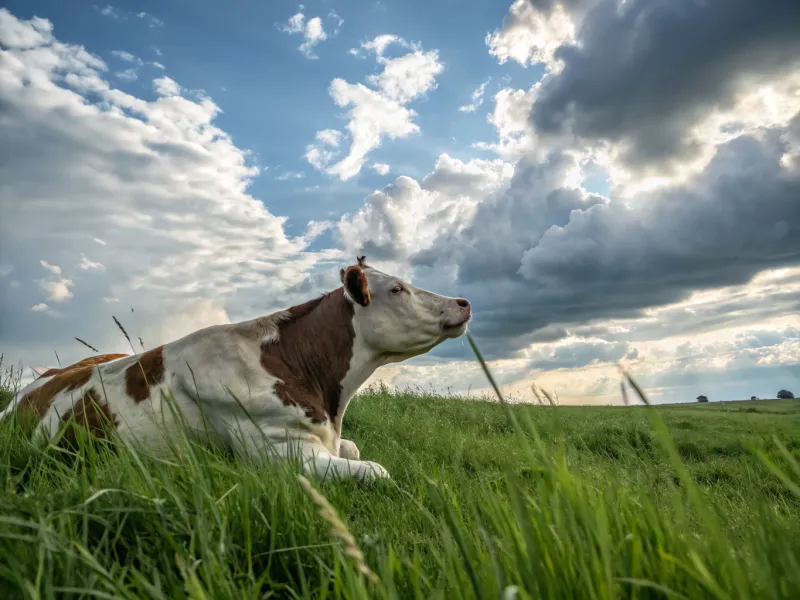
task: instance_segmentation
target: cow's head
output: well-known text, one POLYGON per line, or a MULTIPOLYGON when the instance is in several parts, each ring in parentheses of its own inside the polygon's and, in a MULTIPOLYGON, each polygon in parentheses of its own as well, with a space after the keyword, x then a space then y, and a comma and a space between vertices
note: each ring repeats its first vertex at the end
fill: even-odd
POLYGON ((357 264, 341 270, 341 278, 347 299, 354 304, 354 328, 365 344, 373 350, 386 356, 389 361, 402 360, 428 351, 448 338, 460 337, 466 330, 471 316, 470 304, 466 299, 443 296, 411 285, 399 278, 382 272, 367 265, 364 257, 359 257, 357 264))

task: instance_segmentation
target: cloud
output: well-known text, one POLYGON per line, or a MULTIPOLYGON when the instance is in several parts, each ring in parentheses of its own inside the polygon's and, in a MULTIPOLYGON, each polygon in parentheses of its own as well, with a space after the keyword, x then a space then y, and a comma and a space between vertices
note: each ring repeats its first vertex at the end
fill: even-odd
POLYGON ((328 18, 333 20, 335 23, 333 35, 338 35, 341 27, 344 23, 344 19, 340 17, 334 9, 331 9, 328 14, 328 18))
POLYGON ((4 247, 13 248, 10 264, 22 285, 2 302, 2 346, 32 365, 46 362, 51 348, 57 349, 63 360, 82 357, 83 350, 70 341, 76 334, 104 351, 121 345, 110 317, 115 308, 132 334, 150 324, 165 323, 198 301, 209 301, 239 319, 269 312, 301 299, 287 292, 305 282, 319 261, 337 261, 324 253, 307 253, 308 236, 288 237, 284 230, 285 218, 271 214, 246 188, 260 171, 248 153, 234 145, 229 135, 214 123, 220 109, 210 98, 196 92, 191 99, 181 96, 178 84, 164 77, 155 83, 159 95, 150 102, 112 87, 104 62, 81 47, 58 41, 49 22, 43 19, 20 20, 0 8, 0 43, 5 49, 0 69, 0 156, 0 209, 3 215, 2 235, 4 247), (64 325, 56 332, 32 318, 31 305, 58 303, 64 325), (60 273, 48 267, 50 277, 41 281, 41 256, 59 257, 60 273), (121 300, 110 304, 104 298, 121 300))
POLYGON ((337 225, 338 240, 348 254, 366 254, 376 261, 406 261, 418 249, 431 244, 445 227, 452 226, 457 227, 469 217, 463 213, 474 208, 445 197, 440 197, 422 189, 416 181, 408 177, 400 176, 393 183, 367 197, 364 204, 355 214, 343 216, 337 225))
MULTIPOLYGON (((800 3, 778 2, 765 8, 748 0, 731 0, 723 5, 682 0, 631 0, 623 4, 601 1, 587 7, 575 41, 561 47, 556 54, 563 68, 544 77, 531 110, 531 123, 539 136, 576 136, 579 143, 606 141, 617 145, 617 156, 629 170, 672 171, 691 159, 702 159, 695 170, 699 170, 711 157, 719 135, 735 129, 738 120, 762 119, 745 100, 765 86, 789 87, 789 94, 773 89, 764 108, 778 101, 784 104, 775 108, 781 115, 770 124, 783 124, 798 111, 798 70, 800 66, 800 3)), ((525 11, 543 16, 548 13, 533 3, 517 2, 529 6, 525 11)))
POLYGON ((162 20, 146 12, 122 11, 110 5, 100 8, 96 5, 93 7, 103 16, 112 20, 120 22, 127 21, 129 17, 135 17, 147 23, 150 28, 162 27, 164 23, 162 20))
POLYGON ((316 134, 317 140, 329 146, 338 147, 341 141, 341 132, 335 130, 328 129, 320 131, 316 134))
POLYGON ((534 137, 531 131, 529 120, 530 111, 534 100, 536 86, 528 90, 505 88, 500 90, 494 97, 495 108, 487 117, 487 121, 495 127, 498 135, 498 143, 476 142, 472 147, 494 151, 503 158, 517 160, 534 147, 534 137))
POLYGON ((434 171, 424 179, 421 185, 412 178, 401 176, 393 183, 367 197, 363 206, 355 214, 343 216, 337 225, 337 236, 347 255, 366 254, 377 260, 407 262, 439 239, 457 234, 473 218, 477 200, 483 195, 502 188, 511 176, 512 166, 499 161, 474 160, 466 163, 444 154, 439 157, 434 171))
POLYGON ((95 9, 99 11, 101 15, 111 19, 119 21, 126 19, 125 15, 111 5, 108 5, 101 9, 96 6, 95 5, 95 9))
POLYGON ((761 140, 743 136, 721 146, 708 168, 689 184, 652 194, 638 211, 614 201, 572 214, 568 223, 556 226, 545 232, 537 244, 523 254, 519 271, 522 276, 543 285, 556 279, 561 286, 569 281, 600 284, 605 281, 616 281, 614 295, 626 291, 633 295, 639 286, 660 287, 665 294, 674 294, 703 280, 708 287, 743 282, 765 268, 792 264, 800 259, 800 243, 791 237, 800 234, 800 205, 795 201, 800 195, 800 177, 782 168, 779 163, 783 150, 779 131, 766 131, 761 140))
POLYGON ((479 87, 474 90, 471 96, 471 104, 460 106, 458 110, 461 112, 473 112, 483 104, 483 98, 485 89, 492 79, 488 78, 485 82, 481 83, 479 87))
POLYGON ((152 28, 161 27, 164 25, 164 22, 160 19, 146 12, 140 12, 136 13, 136 17, 143 20, 148 23, 148 26, 152 28))
POLYGON ((338 162, 328 167, 326 172, 331 175, 338 175, 342 181, 350 179, 359 173, 370 152, 381 145, 381 141, 385 136, 391 139, 405 137, 419 131, 419 127, 412 122, 415 112, 361 84, 351 84, 339 78, 332 80, 329 90, 331 97, 338 106, 349 109, 348 113, 349 121, 346 128, 350 136, 350 147, 347 155, 338 162))
POLYGON ((104 270, 105 266, 101 263, 89 260, 85 255, 81 255, 81 261, 78 267, 83 270, 104 270))
POLYGON ((411 44, 396 35, 385 34, 361 44, 362 49, 375 53, 377 63, 383 67, 380 73, 370 75, 367 79, 374 89, 359 83, 350 83, 340 78, 333 79, 329 88, 329 94, 338 106, 349 109, 348 114, 349 121, 346 127, 349 134, 350 147, 346 155, 335 163, 330 164, 338 154, 331 149, 339 147, 339 138, 335 146, 320 139, 307 147, 306 158, 314 167, 345 180, 352 178, 360 172, 372 150, 380 146, 383 139, 403 138, 418 132, 420 127, 412 122, 417 112, 405 107, 409 103, 436 88, 436 77, 444 68, 438 57, 438 51, 424 52, 418 44, 411 44), (391 59, 384 57, 385 50, 392 43, 412 51, 391 59))
POLYGON ((302 13, 298 13, 289 18, 287 24, 282 27, 282 30, 287 33, 293 34, 294 33, 301 33, 304 31, 305 21, 305 15, 302 13))
POLYGON ((134 55, 126 51, 122 50, 113 50, 111 53, 113 56, 125 62, 135 63, 139 65, 143 65, 143 61, 134 55))
MULTIPOLYGON (((582 323, 613 320, 638 319, 628 339, 659 339, 685 330, 725 327, 737 316, 754 321, 800 309, 800 287, 774 289, 766 301, 763 296, 717 298, 707 306, 697 305, 688 317, 683 308, 653 324, 645 318, 646 311, 682 302, 698 291, 746 284, 761 272, 800 265, 800 170, 783 166, 800 119, 800 115, 785 127, 768 127, 718 144, 714 159, 690 181, 622 199, 613 194, 608 198, 588 193, 573 181, 579 158, 567 151, 552 151, 541 160, 538 152, 525 153, 508 180, 505 171, 511 167, 480 165, 476 182, 471 180, 470 168, 441 157, 436 169, 419 184, 407 177, 367 198, 364 207, 339 225, 342 244, 385 260, 410 261, 416 275, 443 292, 470 298, 475 316, 472 329, 491 359, 514 356, 535 342, 534 335, 551 330, 554 342, 569 335, 567 329, 582 323), (443 201, 424 195, 434 190, 447 199, 463 191, 473 195, 456 219, 448 216, 427 228, 443 201)), ((460 349, 452 345, 433 352, 441 357, 460 349)), ((601 337, 621 337, 609 331, 601 337)))
POLYGON ((136 68, 130 68, 123 71, 116 73, 117 78, 126 81, 136 81, 138 78, 138 72, 136 68))
POLYGON ((0 35, 2 35, 3 43, 6 47, 13 49, 27 49, 35 47, 47 42, 51 39, 52 25, 48 20, 37 17, 30 19, 26 25, 22 25, 7 9, 0 9, 0 35))
POLYGON ((368 76, 368 80, 386 97, 403 105, 424 94, 436 87, 435 77, 442 72, 444 67, 439 61, 438 51, 421 52, 415 51, 393 59, 383 60, 384 68, 380 74, 368 76))
POLYGON ((295 179, 300 179, 304 177, 303 173, 291 171, 286 171, 276 176, 275 179, 281 181, 285 181, 295 179))
POLYGON ((375 53, 378 63, 387 60, 382 56, 389 45, 396 44, 404 48, 411 49, 415 49, 415 45, 411 44, 399 36, 392 34, 383 34, 377 36, 371 40, 361 43, 361 48, 375 53))
POLYGON ((41 281, 40 285, 48 294, 47 300, 55 302, 62 302, 72 298, 73 294, 70 288, 73 286, 73 282, 67 278, 54 281, 41 281))
POLYGON ((41 259, 40 263, 42 267, 43 267, 52 273, 58 275, 60 275, 62 272, 61 268, 57 265, 53 265, 41 259))
POLYGON ((644 308, 677 302, 696 289, 742 284, 764 269, 796 264, 800 259, 795 223, 800 223, 799 207, 793 200, 800 192, 798 172, 788 172, 779 165, 783 153, 780 130, 766 131, 761 139, 746 135, 721 145, 713 162, 691 182, 626 202, 596 197, 563 185, 575 161, 566 155, 552 155, 546 163, 518 164, 508 192, 480 205, 473 223, 454 239, 444 238, 433 247, 440 261, 447 252, 454 252, 460 281, 478 294, 472 306, 483 312, 482 324, 476 321, 475 330, 489 336, 502 338, 556 324, 635 314, 644 308), (479 282, 494 281, 492 296, 482 300, 479 282), (512 299, 525 296, 527 303, 516 307, 512 299))
MULTIPOLYGON (((786 4, 764 12, 736 1, 729 14, 715 4, 671 3, 633 1, 620 6, 609 2, 564 4, 577 24, 575 40, 555 51, 548 73, 528 90, 501 89, 489 119, 499 132, 497 144, 475 144, 518 162, 509 192, 480 201, 474 220, 459 236, 443 237, 411 260, 428 267, 432 258, 452 265, 461 294, 477 293, 475 331, 497 340, 496 353, 515 353, 530 343, 533 334, 588 320, 637 318, 653 307, 679 304, 698 290, 741 285, 765 270, 798 264, 798 244, 793 240, 799 167, 800 83, 788 31, 796 27, 798 11, 786 4), (589 195, 581 187, 586 171, 597 165, 609 175, 610 198, 589 195), (536 311, 496 300, 500 298, 526 297, 536 311), (494 281, 492 300, 482 301, 479 281, 494 281), (754 24, 740 48, 735 27, 754 24), (672 40, 685 38, 694 52, 675 51, 672 40), (703 47, 714 38, 709 30, 724 36, 723 43, 703 47), (710 26, 699 29, 693 18, 710 26), (754 52, 742 59, 748 47, 754 52)), ((690 329, 719 328, 738 318, 756 319, 797 309, 794 291, 771 294, 774 306, 757 308, 742 301, 716 300, 713 305, 654 324, 636 320, 635 335, 659 337, 690 329)), ((552 14, 552 3, 531 2, 526 10, 552 14)))
POLYGON ((610 342, 600 339, 571 339, 556 344, 536 346, 529 354, 531 368, 547 370, 569 368, 580 368, 595 364, 608 363, 616 363, 631 353, 631 348, 627 342, 610 342))
POLYGON ((742 332, 738 332, 735 336, 736 344, 740 347, 746 349, 757 349, 772 348, 779 345, 800 340, 800 330, 790 326, 779 330, 752 329, 742 332))
POLYGON ((325 40, 328 37, 323 28, 321 18, 317 17, 314 17, 307 22, 304 34, 304 42, 299 47, 299 49, 307 58, 314 59, 318 57, 312 53, 313 47, 325 40))
POLYGON ((181 93, 181 89, 180 85, 169 77, 162 77, 153 80, 153 88, 156 93, 162 96, 179 96, 181 93))
POLYGON ((171 311, 170 318, 146 325, 142 330, 141 337, 148 347, 152 347, 173 341, 194 332, 199 328, 227 324, 232 322, 225 308, 213 300, 199 299, 192 302, 187 306, 182 306, 179 310, 171 311))
POLYGON ((342 136, 341 132, 330 129, 326 129, 317 132, 315 138, 315 142, 307 146, 305 158, 316 170, 323 171, 327 166, 336 156, 341 142, 342 136))
MULTIPOLYGON (((314 47, 328 38, 323 26, 321 17, 314 17, 306 21, 305 16, 301 11, 290 17, 286 24, 281 27, 281 31, 290 34, 296 34, 303 33, 304 41, 297 49, 309 59, 315 59, 319 58, 313 52, 314 47)), ((344 22, 341 19, 339 25, 344 22)))
POLYGON ((387 175, 390 171, 390 165, 383 163, 373 163, 370 168, 380 175, 387 175))
POLYGON ((47 304, 43 303, 40 303, 40 304, 33 305, 30 310, 34 312, 42 312, 47 310, 48 308, 47 304))
POLYGON ((514 170, 511 164, 499 159, 492 160, 476 159, 466 162, 452 157, 445 153, 439 156, 432 173, 428 174, 422 181, 422 187, 429 191, 441 193, 454 197, 482 198, 504 187, 511 180, 514 170))
POLYGON ((562 45, 574 43, 576 29, 571 13, 561 2, 544 0, 514 0, 500 28, 487 35, 485 41, 491 55, 495 56, 501 65, 512 59, 524 67, 538 63, 542 63, 549 69, 555 68, 555 53, 562 45))
POLYGON ((747 283, 690 292, 687 298, 674 303, 645 309, 610 319, 591 321, 568 327, 546 327, 541 332, 552 331, 555 340, 572 335, 600 337, 610 341, 617 340, 635 342, 693 336, 731 327, 750 327, 755 324, 773 321, 787 315, 797 314, 800 307, 800 269, 779 269, 762 272, 747 283))

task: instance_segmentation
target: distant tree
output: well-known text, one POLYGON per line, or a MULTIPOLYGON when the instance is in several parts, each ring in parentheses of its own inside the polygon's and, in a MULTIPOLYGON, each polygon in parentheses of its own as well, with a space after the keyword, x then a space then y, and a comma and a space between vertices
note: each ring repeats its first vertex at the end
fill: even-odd
POLYGON ((708 398, 704 395, 701 395, 696 398, 696 399, 698 402, 703 403, 708 402, 708 398))
POLYGON ((755 396, 751 396, 751 400, 757 400, 759 399, 755 396))
POLYGON ((793 393, 792 392, 788 390, 783 389, 778 392, 777 397, 779 399, 793 399, 794 397, 793 393))

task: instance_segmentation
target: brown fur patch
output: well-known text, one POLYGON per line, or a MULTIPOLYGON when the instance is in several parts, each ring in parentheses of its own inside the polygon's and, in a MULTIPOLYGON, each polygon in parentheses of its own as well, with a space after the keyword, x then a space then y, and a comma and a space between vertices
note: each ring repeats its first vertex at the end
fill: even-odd
POLYGON ((125 370, 125 375, 126 393, 138 403, 147 399, 150 395, 150 387, 162 382, 164 378, 163 346, 159 346, 140 355, 137 361, 125 370))
POLYGON ((77 434, 75 430, 75 423, 87 428, 90 434, 100 438, 106 438, 110 432, 117 428, 119 423, 116 417, 111 411, 105 400, 101 399, 94 389, 89 389, 62 418, 62 422, 67 424, 62 437, 62 442, 77 446, 77 434))
POLYGON ((125 354, 104 354, 86 358, 78 362, 63 368, 53 368, 48 370, 41 374, 39 378, 53 376, 72 369, 81 368, 85 366, 100 364, 128 356, 125 354))
POLYGON ((287 310, 292 317, 279 324, 279 341, 262 344, 261 364, 264 369, 278 378, 275 388, 277 394, 284 404, 301 407, 312 421, 318 423, 334 419, 338 413, 341 393, 341 382, 348 370, 353 350, 354 331, 352 326, 353 308, 340 289, 287 310))
POLYGON ((56 395, 63 391, 73 391, 86 385, 90 379, 95 368, 93 365, 64 369, 43 385, 22 397, 16 410, 35 412, 41 419, 47 413, 56 395))

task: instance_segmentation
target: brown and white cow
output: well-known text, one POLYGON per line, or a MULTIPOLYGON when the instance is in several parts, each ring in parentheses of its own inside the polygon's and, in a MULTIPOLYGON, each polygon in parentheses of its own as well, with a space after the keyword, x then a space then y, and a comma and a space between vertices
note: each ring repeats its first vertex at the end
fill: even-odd
POLYGON ((89 358, 67 368, 50 370, 20 391, 1 417, 23 411, 42 419, 37 428, 52 438, 71 417, 83 423, 95 435, 104 435, 108 426, 115 427, 122 438, 156 445, 162 438, 159 424, 174 429, 178 418, 162 392, 169 391, 191 431, 211 433, 211 438, 238 451, 263 456, 257 450, 267 445, 279 458, 300 452, 305 470, 324 478, 331 474, 361 478, 388 477, 387 471, 377 463, 359 460, 359 450, 353 442, 340 438, 343 414, 354 393, 378 367, 427 352, 445 340, 464 334, 472 312, 466 299, 445 297, 410 285, 400 279, 369 267, 360 256, 357 264, 341 270, 342 287, 307 302, 254 320, 205 328, 137 356, 106 355, 89 358))

